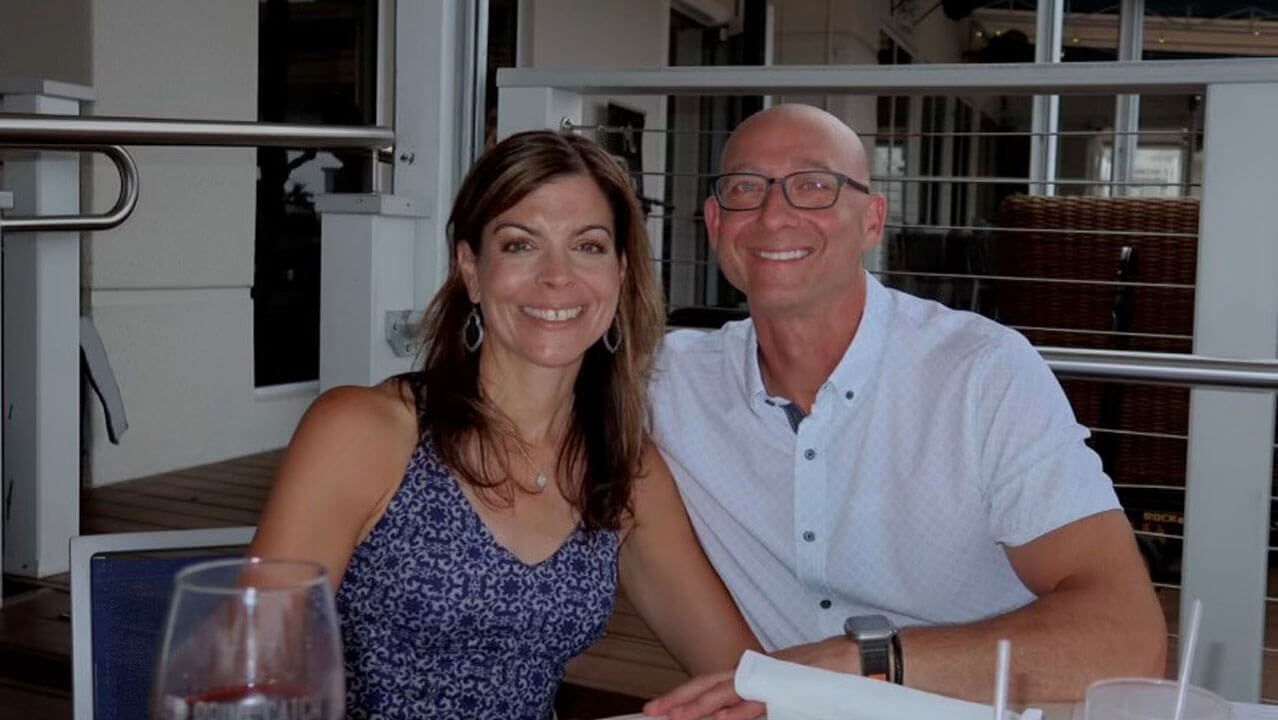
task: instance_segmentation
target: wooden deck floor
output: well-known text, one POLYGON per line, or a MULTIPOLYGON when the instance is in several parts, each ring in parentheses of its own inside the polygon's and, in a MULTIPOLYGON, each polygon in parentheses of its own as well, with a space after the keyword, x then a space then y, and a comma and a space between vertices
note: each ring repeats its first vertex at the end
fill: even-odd
POLYGON ((278 450, 84 491, 81 504, 81 531, 86 534, 99 533, 222 527, 256 525, 282 452, 278 450))

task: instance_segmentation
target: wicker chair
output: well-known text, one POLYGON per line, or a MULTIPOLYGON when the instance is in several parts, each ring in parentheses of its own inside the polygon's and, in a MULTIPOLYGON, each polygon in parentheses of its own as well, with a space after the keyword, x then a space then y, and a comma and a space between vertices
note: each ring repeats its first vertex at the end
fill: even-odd
MULTIPOLYGON (((1192 350, 1193 311, 1199 205, 1197 199, 1174 199, 1010 196, 1002 203, 994 245, 994 269, 998 276, 1042 279, 999 282, 997 290, 997 317, 1001 322, 1020 329, 1035 345, 1119 349, 1182 353, 1192 350), (1077 284, 1060 280, 1115 281, 1121 278, 1141 285, 1077 284), (1036 328, 1061 328, 1091 332, 1063 332, 1036 328), (1145 337, 1141 334, 1182 336, 1177 338, 1145 337), (1147 284, 1168 284, 1186 287, 1151 287, 1147 284)), ((1185 435, 1188 422, 1188 389, 1174 387, 1066 380, 1062 382, 1081 423, 1094 428, 1185 435)), ((1181 439, 1102 433, 1093 439, 1115 482, 1183 486, 1185 474, 1185 442, 1181 439)))

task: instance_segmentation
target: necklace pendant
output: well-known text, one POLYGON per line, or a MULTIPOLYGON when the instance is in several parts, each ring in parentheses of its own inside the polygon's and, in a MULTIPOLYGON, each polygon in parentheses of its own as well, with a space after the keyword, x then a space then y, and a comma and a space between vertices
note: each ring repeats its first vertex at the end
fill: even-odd
POLYGON ((549 481, 545 473, 539 471, 535 479, 535 483, 538 489, 539 490, 543 490, 548 486, 549 481))

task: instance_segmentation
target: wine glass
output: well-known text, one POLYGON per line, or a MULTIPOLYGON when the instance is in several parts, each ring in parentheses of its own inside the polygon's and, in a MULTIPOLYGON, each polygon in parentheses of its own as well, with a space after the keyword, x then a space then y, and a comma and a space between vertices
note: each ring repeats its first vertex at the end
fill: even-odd
POLYGON ((196 563, 178 572, 165 628, 152 697, 152 717, 156 720, 196 720, 203 718, 306 718, 310 720, 340 720, 344 715, 345 682, 341 642, 331 588, 323 567, 317 563, 243 558, 196 563))

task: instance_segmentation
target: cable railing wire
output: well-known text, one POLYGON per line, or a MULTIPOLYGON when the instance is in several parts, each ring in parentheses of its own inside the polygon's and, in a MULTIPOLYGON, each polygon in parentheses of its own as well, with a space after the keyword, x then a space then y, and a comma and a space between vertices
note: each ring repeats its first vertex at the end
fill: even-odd
POLYGON ((1056 284, 1124 288, 1153 288, 1191 290, 1195 288, 1195 284, 1088 279, 1061 278, 1038 276, 1017 276, 982 274, 964 274, 898 270, 876 270, 871 272, 879 276, 900 277, 913 277, 942 279, 984 280, 1002 282, 1056 284))
MULTIPOLYGON (((1025 131, 947 131, 887 132, 857 132, 862 139, 873 138, 902 139, 944 137, 967 137, 971 138, 994 137, 1097 137, 1104 138, 1130 136, 1168 136, 1186 138, 1203 136, 1203 130, 1175 129, 1147 129, 1132 131, 1089 130, 1025 131)), ((731 134, 732 130, 709 130, 670 128, 643 128, 618 126, 565 123, 561 129, 577 132, 589 131, 603 134, 624 135, 629 134, 699 136, 715 136, 724 137, 731 134)))

